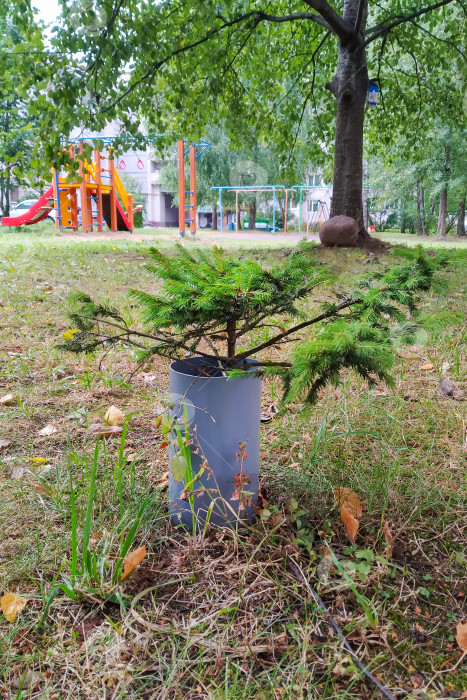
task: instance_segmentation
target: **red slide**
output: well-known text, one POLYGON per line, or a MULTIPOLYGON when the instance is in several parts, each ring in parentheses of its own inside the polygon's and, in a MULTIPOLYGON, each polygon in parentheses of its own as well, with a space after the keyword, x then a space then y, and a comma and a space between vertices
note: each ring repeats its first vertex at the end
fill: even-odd
POLYGON ((23 214, 17 216, 3 217, 1 222, 2 226, 12 226, 29 225, 37 223, 45 219, 54 206, 53 186, 51 186, 30 208, 30 209, 23 214))

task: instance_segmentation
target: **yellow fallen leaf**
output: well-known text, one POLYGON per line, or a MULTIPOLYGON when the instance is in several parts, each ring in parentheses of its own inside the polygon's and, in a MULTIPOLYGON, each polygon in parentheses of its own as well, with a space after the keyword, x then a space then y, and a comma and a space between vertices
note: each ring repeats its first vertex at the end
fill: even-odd
POLYGON ((0 602, 0 606, 3 613, 6 618, 9 622, 14 622, 18 613, 24 608, 26 604, 26 600, 15 594, 6 594, 1 598, 0 602))
POLYGON ((32 457, 34 458, 29 458, 28 457, 29 461, 40 464, 44 464, 48 462, 48 459, 43 457, 32 457))
POLYGON ((467 622, 463 623, 459 621, 456 628, 456 640, 458 644, 462 651, 467 652, 467 622))
POLYGON ((47 436, 52 435, 58 432, 57 428, 51 424, 47 424, 44 428, 39 431, 39 435, 43 436, 47 436))
POLYGON ((75 335, 81 331, 78 329, 69 329, 71 330, 67 330, 63 335, 63 338, 69 340, 67 339, 72 340, 75 335))
POLYGON ((145 546, 142 546, 130 553, 124 558, 123 562, 124 566, 124 570, 121 576, 121 580, 124 580, 136 567, 146 556, 147 552, 145 546))
POLYGON ((117 406, 112 405, 107 411, 104 417, 104 421, 106 425, 115 426, 123 423, 125 418, 124 414, 117 406))
POLYGON ((431 363, 427 363, 419 367, 420 371, 430 371, 434 369, 435 368, 433 364, 431 363))
POLYGON ((346 487, 337 487, 335 491, 336 505, 343 507, 352 515, 357 519, 361 517, 363 511, 361 502, 357 494, 353 489, 346 487))
POLYGON ((0 405, 11 405, 15 403, 16 403, 16 399, 13 394, 9 393, 0 398, 0 405))

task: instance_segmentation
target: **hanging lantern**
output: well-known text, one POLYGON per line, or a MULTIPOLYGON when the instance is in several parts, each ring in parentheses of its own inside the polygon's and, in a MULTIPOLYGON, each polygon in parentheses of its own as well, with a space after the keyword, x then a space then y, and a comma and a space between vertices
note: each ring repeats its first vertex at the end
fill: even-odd
POLYGON ((138 159, 137 164, 138 169, 143 170, 144 168, 144 164, 141 159, 138 159))
POLYGON ((380 90, 379 85, 377 81, 370 81, 370 83, 367 101, 368 106, 373 107, 378 106, 379 94, 380 90))

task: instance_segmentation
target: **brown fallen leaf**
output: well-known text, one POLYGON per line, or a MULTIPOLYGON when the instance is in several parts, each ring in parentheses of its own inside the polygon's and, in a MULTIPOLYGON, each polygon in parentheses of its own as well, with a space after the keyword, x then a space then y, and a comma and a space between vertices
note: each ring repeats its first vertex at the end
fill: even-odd
POLYGON ((450 380, 446 376, 440 381, 440 392, 445 396, 451 398, 455 400, 460 401, 467 399, 467 391, 460 389, 450 380))
POLYGON ((340 513, 342 522, 343 522, 346 528, 347 534, 350 540, 354 543, 359 527, 359 522, 357 518, 355 518, 353 514, 344 507, 346 506, 341 506, 340 513))
POLYGON ((115 426, 123 423, 125 418, 123 413, 117 406, 111 405, 107 411, 104 417, 105 424, 111 426, 115 426))
POLYGON ((339 506, 344 506, 348 512, 349 512, 357 519, 361 517, 363 511, 361 502, 357 494, 353 489, 346 487, 337 487, 335 490, 335 494, 336 504, 339 506))
POLYGON ((335 495, 336 503, 340 508, 341 519, 346 528, 347 534, 353 543, 354 542, 359 528, 359 518, 361 517, 363 510, 361 502, 358 496, 353 489, 346 487, 337 487, 335 490, 335 495))
POLYGON ((3 613, 6 618, 9 622, 14 622, 16 618, 18 613, 24 608, 26 604, 26 600, 15 594, 5 594, 0 601, 0 606, 3 613))
POLYGON ((123 561, 124 566, 124 570, 121 576, 121 580, 124 580, 138 565, 147 555, 146 547, 143 545, 126 556, 123 561))
POLYGON ((284 515, 280 513, 273 513, 270 518, 269 521, 271 528, 275 528, 278 527, 286 522, 286 519, 284 515))
POLYGON ((467 652, 467 622, 458 622, 456 629, 456 640, 458 644, 462 651, 467 652))
POLYGON ((0 405, 11 405, 15 403, 16 403, 16 399, 13 394, 9 393, 0 398, 0 405))
POLYGON ((101 424, 94 424, 89 427, 89 431, 92 436, 97 436, 100 438, 110 437, 114 437, 118 435, 122 432, 122 426, 113 425, 115 426, 109 425, 105 426, 101 424))
POLYGON ((58 432, 58 430, 55 426, 51 424, 47 424, 43 429, 39 430, 39 435, 43 436, 47 436, 52 435, 58 432))
POLYGON ((6 440, 0 439, 0 450, 2 450, 6 448, 11 444, 10 442, 6 440))
POLYGON ((97 532, 90 536, 89 541, 89 547, 92 548, 100 541, 102 537, 102 533, 101 532, 97 532))
POLYGON ((167 470, 162 476, 158 484, 156 484, 156 489, 159 490, 163 490, 168 487, 169 483, 169 473, 167 470))
POLYGON ((383 527, 383 531, 387 545, 385 549, 385 557, 389 559, 392 557, 394 545, 394 538, 390 531, 388 522, 385 519, 383 527))
POLYGON ((419 367, 420 371, 430 371, 434 369, 435 368, 433 364, 431 363, 427 363, 419 367))

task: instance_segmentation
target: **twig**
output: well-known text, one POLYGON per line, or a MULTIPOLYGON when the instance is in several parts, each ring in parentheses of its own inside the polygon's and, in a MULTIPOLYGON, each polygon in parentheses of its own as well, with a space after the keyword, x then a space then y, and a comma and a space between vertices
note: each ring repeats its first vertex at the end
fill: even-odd
POLYGON ((308 582, 300 567, 293 560, 287 559, 287 565, 297 579, 303 582, 308 591, 318 605, 325 613, 335 631, 342 641, 344 646, 352 657, 354 663, 383 694, 389 700, 397 700, 387 689, 385 689, 375 677, 358 658, 330 612, 314 588, 308 582))

